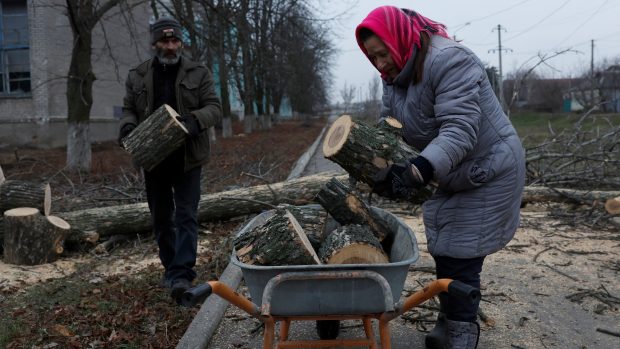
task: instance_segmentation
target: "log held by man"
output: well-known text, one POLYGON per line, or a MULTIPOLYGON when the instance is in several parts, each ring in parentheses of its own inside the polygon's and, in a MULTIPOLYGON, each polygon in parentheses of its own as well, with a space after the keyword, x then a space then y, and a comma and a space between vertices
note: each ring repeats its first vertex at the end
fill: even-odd
POLYGON ((177 120, 178 113, 168 105, 164 104, 149 116, 146 120, 142 122, 126 137, 122 140, 123 146, 132 156, 134 163, 148 171, 152 170, 156 166, 175 150, 184 144, 188 132, 181 122, 177 120))
POLYGON ((63 251, 64 240, 70 231, 70 226, 67 222, 60 218, 55 216, 44 216, 40 214, 39 210, 35 208, 24 207, 9 210, 4 212, 4 260, 6 263, 22 265, 34 265, 52 262, 56 260, 63 251))
MULTIPOLYGON (((323 152, 324 156, 338 164, 356 179, 367 184, 372 188, 374 184, 373 176, 380 170, 391 164, 407 161, 409 159, 419 156, 419 152, 407 144, 393 131, 385 127, 377 128, 352 119, 349 115, 343 115, 335 121, 327 132, 323 145, 323 152)), ((431 197, 433 190, 429 187, 424 187, 416 192, 415 197, 411 199, 419 203, 423 202, 431 197)))

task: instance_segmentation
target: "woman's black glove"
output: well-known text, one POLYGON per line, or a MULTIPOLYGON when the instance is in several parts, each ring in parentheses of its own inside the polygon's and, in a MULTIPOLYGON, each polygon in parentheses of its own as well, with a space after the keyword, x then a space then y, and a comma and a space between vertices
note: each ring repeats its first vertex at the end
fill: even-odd
POLYGON ((126 124, 121 128, 119 132, 118 143, 122 148, 123 146, 123 142, 122 144, 123 139, 129 135, 136 127, 136 125, 132 123, 127 123, 129 124, 126 124))
POLYGON ((418 156, 417 158, 404 162, 392 164, 376 173, 373 177, 373 192, 385 197, 392 199, 410 199, 415 193, 419 189, 431 180, 433 175, 433 167, 424 157, 418 156))
POLYGON ((177 115, 177 120, 179 120, 184 126, 187 129, 188 133, 188 137, 193 138, 197 137, 200 132, 200 126, 196 118, 191 114, 186 114, 178 116, 177 115))

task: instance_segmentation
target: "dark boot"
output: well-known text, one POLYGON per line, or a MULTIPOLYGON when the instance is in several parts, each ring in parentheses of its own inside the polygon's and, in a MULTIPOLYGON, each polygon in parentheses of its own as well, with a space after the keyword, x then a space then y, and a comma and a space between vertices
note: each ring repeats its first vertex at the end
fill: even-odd
POLYGON ((478 344, 480 328, 477 322, 463 322, 450 320, 446 319, 447 335, 447 342, 445 348, 448 349, 476 349, 478 344))
POLYGON ((442 349, 445 347, 446 341, 446 308, 447 301, 446 300, 447 295, 443 294, 439 295, 440 310, 434 328, 426 335, 425 339, 425 343, 426 349, 442 349))

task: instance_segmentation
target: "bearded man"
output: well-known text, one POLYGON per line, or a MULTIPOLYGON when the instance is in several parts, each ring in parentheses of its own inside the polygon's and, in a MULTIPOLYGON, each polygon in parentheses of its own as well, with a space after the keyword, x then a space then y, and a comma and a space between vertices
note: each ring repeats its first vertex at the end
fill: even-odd
POLYGON ((130 70, 126 82, 126 92, 119 132, 119 144, 141 122, 163 104, 168 104, 180 114, 178 118, 189 131, 185 143, 150 171, 144 171, 147 199, 152 221, 154 234, 159 248, 159 256, 165 271, 159 286, 168 288, 173 299, 179 303, 183 292, 190 287, 196 276, 194 269, 197 253, 197 209, 201 191, 200 184, 202 166, 208 162, 210 147, 207 129, 221 121, 221 105, 214 88, 214 81, 210 72, 206 67, 182 56, 183 42, 183 31, 178 21, 168 17, 162 17, 150 26, 153 57, 130 70))

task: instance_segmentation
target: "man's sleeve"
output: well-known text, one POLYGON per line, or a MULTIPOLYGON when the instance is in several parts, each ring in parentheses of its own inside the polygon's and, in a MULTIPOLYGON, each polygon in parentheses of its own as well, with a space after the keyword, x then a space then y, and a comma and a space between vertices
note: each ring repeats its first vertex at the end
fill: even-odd
POLYGON ((215 91, 215 84, 210 72, 207 68, 203 68, 206 70, 200 85, 200 107, 202 108, 192 111, 192 112, 198 121, 201 129, 207 129, 219 123, 222 117, 221 103, 215 91))
POLYGON ((126 93, 123 102, 123 115, 120 121, 119 130, 123 128, 124 125, 131 124, 138 125, 138 118, 135 111, 135 94, 133 90, 132 72, 130 71, 126 80, 125 86, 126 88, 126 93))

